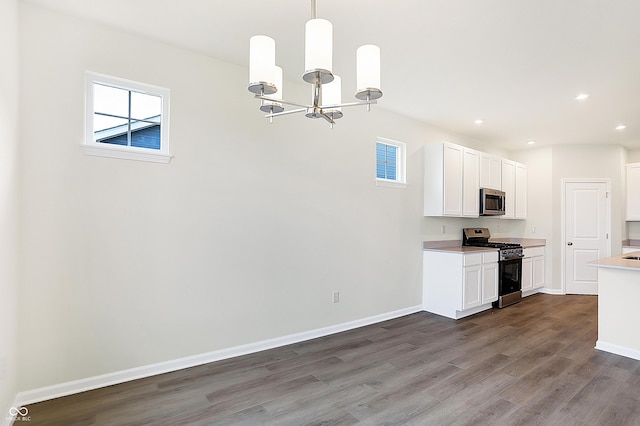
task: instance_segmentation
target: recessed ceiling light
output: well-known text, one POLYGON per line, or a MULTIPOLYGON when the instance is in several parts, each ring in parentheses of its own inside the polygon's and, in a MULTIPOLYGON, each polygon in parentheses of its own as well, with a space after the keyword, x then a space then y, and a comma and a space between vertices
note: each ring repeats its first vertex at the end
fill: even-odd
POLYGON ((529 140, 527 143, 530 145, 532 145, 536 143, 536 141, 534 140, 529 140))
POLYGON ((580 101, 585 100, 589 97, 589 94, 584 93, 580 93, 582 94, 577 95, 575 99, 580 101))
POLYGON ((484 123, 485 122, 481 119, 477 119, 473 122, 477 125, 480 125, 484 123))
POLYGON ((621 124, 615 127, 617 128, 614 129, 619 130, 624 130, 627 126, 623 124, 621 124))

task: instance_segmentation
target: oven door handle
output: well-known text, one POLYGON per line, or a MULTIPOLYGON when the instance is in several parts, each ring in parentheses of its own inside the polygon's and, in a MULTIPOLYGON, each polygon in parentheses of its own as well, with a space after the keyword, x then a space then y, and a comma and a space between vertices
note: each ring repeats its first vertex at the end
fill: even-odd
POLYGON ((502 259, 503 261, 512 260, 516 260, 521 259, 525 257, 524 254, 519 255, 509 256, 502 259))

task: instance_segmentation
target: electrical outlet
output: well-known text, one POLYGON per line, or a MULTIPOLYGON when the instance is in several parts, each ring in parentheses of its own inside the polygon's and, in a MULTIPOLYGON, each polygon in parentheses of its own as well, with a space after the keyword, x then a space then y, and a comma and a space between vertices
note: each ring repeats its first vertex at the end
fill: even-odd
POLYGON ((532 233, 536 233, 536 227, 534 226, 532 226, 532 233))
POLYGON ((441 233, 444 234, 445 234, 445 226, 443 223, 441 226, 441 233))
POLYGON ((339 303, 340 299, 340 295, 339 291, 334 291, 333 294, 333 303, 339 303))

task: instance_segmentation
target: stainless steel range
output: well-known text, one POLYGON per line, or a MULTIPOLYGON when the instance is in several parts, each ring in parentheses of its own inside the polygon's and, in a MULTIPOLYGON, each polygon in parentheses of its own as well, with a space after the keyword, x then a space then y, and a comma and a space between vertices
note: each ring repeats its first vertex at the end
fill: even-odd
POLYGON ((490 237, 490 231, 486 228, 463 228, 463 246, 491 247, 499 250, 499 286, 498 291, 499 297, 497 301, 493 302, 494 308, 502 308, 520 301, 522 297, 522 284, 521 280, 522 268, 523 249, 521 245, 516 243, 511 243, 493 242, 489 241, 490 237))

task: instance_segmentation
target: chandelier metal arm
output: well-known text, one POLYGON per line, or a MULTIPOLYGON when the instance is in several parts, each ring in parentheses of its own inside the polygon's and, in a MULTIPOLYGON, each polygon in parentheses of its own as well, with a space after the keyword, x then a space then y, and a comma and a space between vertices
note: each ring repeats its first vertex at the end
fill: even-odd
POLYGON ((293 114, 301 112, 306 112, 308 108, 306 107, 303 108, 288 110, 276 113, 265 114, 265 117, 268 118, 276 117, 286 115, 293 114))
POLYGON ((346 103, 330 105, 321 105, 320 108, 325 109, 332 109, 344 107, 359 106, 366 105, 377 104, 377 100, 371 100, 369 101, 363 101, 346 103))
POLYGON ((292 102, 281 99, 272 98, 267 96, 257 94, 253 96, 257 99, 259 99, 276 103, 280 103, 295 106, 302 108, 308 108, 312 106, 292 102))
MULTIPOLYGON (((325 105, 318 105, 319 108, 324 109, 333 109, 337 108, 346 107, 368 105, 372 105, 377 104, 377 100, 371 100, 367 101, 359 101, 346 103, 325 105)), ((276 103, 281 103, 289 105, 296 106, 300 108, 313 108, 313 105, 309 105, 296 103, 281 99, 272 98, 267 96, 255 95, 255 98, 276 103)), ((294 110, 295 112, 299 112, 299 110, 294 110)), ((279 113, 280 116, 284 113, 279 113)))
POLYGON ((335 121, 327 114, 321 111, 320 116, 323 118, 331 124, 332 128, 335 123, 335 121))

